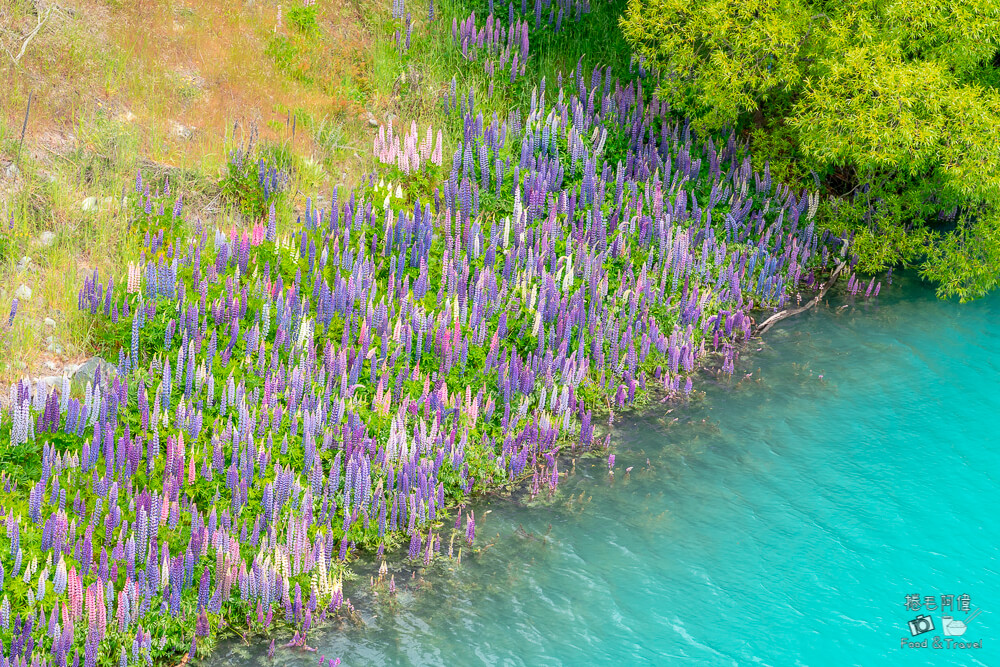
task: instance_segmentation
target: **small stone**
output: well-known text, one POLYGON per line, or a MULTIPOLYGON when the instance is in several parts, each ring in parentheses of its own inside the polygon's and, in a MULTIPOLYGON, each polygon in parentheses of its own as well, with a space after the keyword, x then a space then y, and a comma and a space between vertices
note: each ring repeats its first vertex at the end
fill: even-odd
POLYGON ((191 126, 187 126, 172 120, 170 122, 173 135, 178 139, 187 140, 193 136, 195 128, 191 126))
POLYGON ((370 112, 366 112, 366 116, 368 124, 372 127, 377 128, 379 124, 375 116, 370 112))
POLYGON ((20 171, 16 164, 10 163, 5 167, 4 173, 5 177, 11 179, 16 179, 20 175, 20 171))
POLYGON ((91 196, 84 199, 82 205, 82 211, 91 211, 97 209, 99 200, 96 196, 91 196))
POLYGON ((54 339, 56 338, 52 335, 50 335, 45 337, 46 347, 46 351, 58 355, 62 355, 64 350, 61 344, 54 339))
POLYGON ((47 327, 52 328, 56 327, 56 323, 52 318, 48 317, 47 316, 44 320, 44 325, 47 327))
POLYGON ((56 234, 50 231, 46 231, 41 234, 39 238, 39 242, 42 246, 46 247, 51 246, 54 242, 56 238, 56 234))
POLYGON ((99 366, 101 369, 101 375, 102 379, 110 378, 117 374, 117 368, 112 364, 98 356, 94 356, 89 359, 74 372, 71 381, 71 391, 75 394, 84 394, 87 383, 93 383, 99 366))
MULTIPOLYGON (((49 387, 61 386, 62 381, 62 377, 57 375, 52 375, 50 376, 45 376, 38 378, 38 381, 49 387)), ((59 369, 57 367, 53 362, 47 362, 45 367, 49 368, 49 364, 55 367, 49 369, 54 371, 59 369)))
POLYGON ((30 301, 32 294, 32 290, 26 285, 22 284, 15 292, 15 297, 22 301, 30 301))
POLYGON ((44 363, 44 367, 48 370, 53 371, 53 372, 58 371, 59 367, 56 362, 50 360, 44 363))
POLYGON ((32 268, 33 264, 33 260, 28 256, 23 256, 19 261, 17 267, 21 271, 32 268))

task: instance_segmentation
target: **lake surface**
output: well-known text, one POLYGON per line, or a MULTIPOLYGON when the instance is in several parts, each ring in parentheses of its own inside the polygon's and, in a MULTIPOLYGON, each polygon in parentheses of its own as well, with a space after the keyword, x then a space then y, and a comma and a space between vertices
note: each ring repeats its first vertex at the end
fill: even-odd
MULTIPOLYGON (((385 593, 373 600, 360 581, 345 586, 365 620, 363 626, 330 628, 309 634, 317 653, 278 649, 276 664, 315 665, 319 655, 342 658, 344 665, 999 665, 1000 661, 1000 366, 1000 296, 965 305, 940 302, 918 281, 902 276, 876 300, 840 309, 837 301, 777 325, 749 354, 732 382, 701 381, 706 396, 686 407, 658 406, 615 424, 617 459, 613 478, 605 461, 580 460, 552 498, 529 505, 498 499, 476 506, 479 554, 464 554, 461 565, 439 562, 403 586, 389 605, 385 593), (970 610, 982 609, 960 637, 945 637, 940 596, 954 596, 948 616, 964 620, 963 594, 970 610), (935 629, 912 638, 907 622, 928 614, 935 629), (955 648, 957 641, 981 642, 981 648, 955 648), (901 647, 902 640, 927 643, 927 648, 901 647), (908 596, 919 596, 920 609, 907 608, 908 596)), ((266 664, 263 645, 222 647, 210 664, 266 664)))

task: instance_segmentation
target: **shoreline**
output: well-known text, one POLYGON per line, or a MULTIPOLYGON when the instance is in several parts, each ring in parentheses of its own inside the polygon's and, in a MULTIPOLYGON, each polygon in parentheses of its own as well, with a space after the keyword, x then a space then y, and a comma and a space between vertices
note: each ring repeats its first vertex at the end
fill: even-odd
MULTIPOLYGON (((525 99, 524 109, 487 123, 470 89, 452 92, 439 129, 380 127, 373 149, 381 171, 348 193, 334 190, 327 209, 307 198, 304 213, 284 208, 288 175, 242 148, 231 156, 230 177, 247 182, 260 208, 245 227, 185 221, 183 193, 171 193, 169 181, 135 180, 129 231, 142 252, 110 277, 95 271, 84 279, 77 305, 101 342, 119 353, 114 370, 97 372, 81 397, 40 383, 11 386, 8 427, 12 446, 42 453, 38 477, 7 481, 3 497, 11 574, 0 616, 38 618, 20 629, 24 641, 50 617, 62 627, 37 641, 59 667, 81 658, 86 667, 114 660, 116 647, 135 641, 133 660, 167 661, 204 654, 219 636, 246 623, 248 634, 288 628, 301 643, 314 623, 351 609, 343 585, 353 557, 409 545, 408 560, 430 562, 443 550, 441 525, 454 518, 459 541, 475 542, 475 515, 462 515, 468 499, 530 479, 534 494, 558 487, 563 447, 593 448, 604 404, 610 419, 660 387, 668 396, 688 395, 705 366, 727 374, 751 333, 751 304, 781 306, 809 270, 826 265, 827 250, 845 251, 846 241, 815 230, 816 197, 789 189, 756 172, 734 136, 698 142, 638 78, 611 82, 611 69, 581 69, 547 95, 528 94, 525 67, 494 76, 511 52, 487 47, 464 59, 512 101, 525 99), (449 130, 450 165, 444 158, 443 127, 449 130)), ((453 36, 453 48, 479 30, 472 15, 453 36)), ((520 54, 530 52, 527 23, 519 22, 520 54)))
MULTIPOLYGON (((374 553, 362 554, 353 564, 364 564, 360 571, 352 566, 351 573, 360 579, 361 587, 369 586, 364 592, 366 606, 372 614, 380 598, 388 595, 395 596, 399 587, 405 588, 412 579, 421 579, 429 565, 410 562, 404 559, 396 559, 402 566, 391 572, 393 580, 395 574, 401 573, 414 576, 404 576, 390 591, 390 582, 384 576, 390 572, 379 569, 389 560, 383 557, 381 566, 374 553), (362 582, 365 577, 370 579, 369 585, 362 582)), ((530 487, 533 478, 525 477, 484 491, 470 499, 468 503, 482 506, 497 502, 516 503, 524 507, 530 507, 537 494, 530 487), (515 501, 515 494, 527 498, 525 502, 515 501)), ((839 262, 819 291, 805 306, 777 312, 756 327, 751 337, 746 340, 747 346, 755 339, 760 339, 775 324, 811 309, 827 295, 846 266, 846 262, 839 262)), ((559 462, 569 462, 573 471, 579 458, 599 460, 604 455, 616 451, 613 446, 566 452, 561 451, 555 456, 559 462)), ((622 417, 634 416, 638 411, 655 409, 655 405, 681 399, 673 395, 668 394, 660 398, 654 397, 642 406, 631 404, 626 407, 622 417)), ((324 621, 313 629, 320 631, 326 629, 328 623, 351 623, 356 626, 366 624, 365 615, 352 606, 347 617, 342 617, 332 621, 324 621)), ((278 636, 266 634, 249 639, 237 633, 228 637, 220 636, 220 641, 235 642, 237 637, 242 640, 244 646, 265 645, 268 639, 275 640, 278 636)), ((446 566, 450 572, 461 566, 461 546, 454 556, 450 553, 446 555, 452 564, 446 566)), ((722 368, 717 364, 702 367, 698 370, 718 376, 722 368)), ((483 548, 489 548, 493 543, 475 549, 469 544, 470 557, 483 548)), ((452 541, 460 533, 457 524, 451 534, 452 541)), ((316 652, 315 648, 299 648, 305 653, 316 652)), ((605 435, 610 441, 612 435, 608 431, 605 435)), ((181 662, 175 667, 180 667, 187 662, 181 662)), ((595 442, 600 438, 595 433, 595 442)))

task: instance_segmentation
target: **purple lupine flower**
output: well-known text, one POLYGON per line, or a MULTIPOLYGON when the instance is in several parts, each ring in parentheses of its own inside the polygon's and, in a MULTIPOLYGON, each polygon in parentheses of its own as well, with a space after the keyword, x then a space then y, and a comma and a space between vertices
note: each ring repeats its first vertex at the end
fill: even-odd
POLYGON ((41 522, 41 507, 45 485, 39 481, 33 486, 29 496, 29 516, 36 524, 41 522))
POLYGON ((421 539, 419 533, 413 531, 409 547, 408 555, 411 560, 415 560, 419 556, 421 545, 421 539))
POLYGON ((207 637, 210 633, 210 627, 208 618, 204 607, 198 614, 195 633, 196 637, 207 637))
POLYGON ((203 609, 208 604, 210 592, 210 579, 211 579, 208 567, 204 567, 204 568, 200 578, 198 598, 198 605, 199 609, 203 609))
POLYGON ((467 514, 466 531, 466 539, 469 545, 472 546, 475 536, 475 521, 474 512, 467 514))

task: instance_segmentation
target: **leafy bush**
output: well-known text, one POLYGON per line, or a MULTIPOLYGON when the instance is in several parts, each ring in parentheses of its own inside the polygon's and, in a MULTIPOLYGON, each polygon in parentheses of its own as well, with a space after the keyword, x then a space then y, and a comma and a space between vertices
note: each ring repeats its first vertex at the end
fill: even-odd
POLYGON ((271 205, 283 198, 288 185, 292 161, 292 156, 287 148, 273 145, 258 148, 255 142, 255 132, 251 136, 245 149, 242 144, 231 152, 225 173, 220 183, 220 189, 227 200, 249 219, 259 219, 267 215, 271 205))
POLYGON ((295 6, 287 12, 287 18, 288 24, 304 35, 313 36, 319 32, 319 28, 317 20, 317 8, 315 4, 295 6))
POLYGON ((822 0, 747 0, 738 3, 713 0, 631 0, 621 26, 636 52, 661 73, 658 92, 702 132, 733 126, 746 134, 758 159, 771 159, 773 169, 798 186, 819 178, 827 194, 864 208, 853 228, 877 239, 861 259, 871 269, 897 262, 923 261, 923 275, 939 282, 939 294, 965 299, 986 293, 1000 282, 1000 269, 989 266, 988 258, 1000 255, 1000 157, 993 137, 1000 120, 997 56, 1000 45, 1000 6, 991 0, 894 0, 876 3, 833 3, 822 0), (913 229, 913 233, 881 235, 879 229, 913 229), (965 222, 955 226, 953 211, 965 222))

